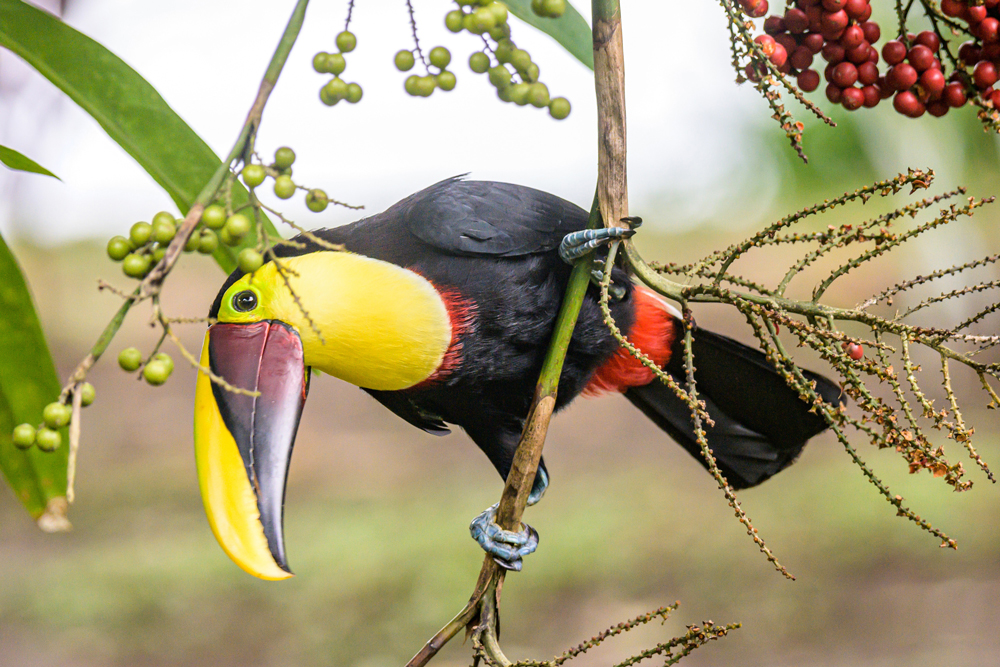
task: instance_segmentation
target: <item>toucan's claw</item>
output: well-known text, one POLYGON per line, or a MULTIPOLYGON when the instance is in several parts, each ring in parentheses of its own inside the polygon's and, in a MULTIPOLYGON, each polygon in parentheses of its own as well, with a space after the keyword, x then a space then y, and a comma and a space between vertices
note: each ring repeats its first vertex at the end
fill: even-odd
POLYGON ((564 262, 573 264, 575 260, 612 241, 629 238, 635 234, 635 230, 616 227, 611 228, 587 229, 567 234, 560 243, 559 254, 564 262))
POLYGON ((492 556, 496 563, 506 570, 521 571, 523 563, 523 557, 535 551, 538 545, 538 533, 530 525, 522 524, 524 528, 518 532, 505 530, 498 525, 495 520, 498 503, 483 512, 470 523, 470 532, 472 536, 487 553, 492 556))

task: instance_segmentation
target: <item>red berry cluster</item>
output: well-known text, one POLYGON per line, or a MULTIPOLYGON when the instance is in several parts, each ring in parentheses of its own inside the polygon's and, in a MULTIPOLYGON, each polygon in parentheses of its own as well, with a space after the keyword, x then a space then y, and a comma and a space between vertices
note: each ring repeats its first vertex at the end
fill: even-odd
POLYGON ((960 60, 967 66, 972 68, 971 83, 980 91, 983 101, 992 101, 994 106, 1000 107, 1000 90, 995 90, 993 86, 1000 78, 1000 0, 983 0, 982 4, 973 5, 961 0, 943 0, 941 4, 942 12, 948 16, 965 21, 969 26, 969 30, 976 39, 967 42, 961 45, 958 54, 960 60))
POLYGON ((964 84, 959 73, 953 74, 950 83, 944 76, 938 54, 941 44, 938 35, 931 31, 925 31, 915 36, 908 34, 909 49, 903 41, 895 40, 886 43, 882 50, 882 57, 890 67, 881 83, 885 97, 896 93, 892 104, 898 113, 914 118, 921 116, 925 111, 936 117, 944 116, 950 108, 963 106, 967 100, 964 84))

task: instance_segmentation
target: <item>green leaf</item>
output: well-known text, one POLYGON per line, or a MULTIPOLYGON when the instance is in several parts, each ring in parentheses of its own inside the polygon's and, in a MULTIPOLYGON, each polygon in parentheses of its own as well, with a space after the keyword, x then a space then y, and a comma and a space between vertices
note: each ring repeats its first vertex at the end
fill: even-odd
POLYGON ((593 40, 591 27, 578 11, 567 1, 565 14, 558 18, 539 17, 531 10, 531 0, 503 0, 504 3, 516 17, 549 35, 582 63, 592 70, 594 66, 593 57, 593 40))
MULTIPOLYGON (((20 0, 0 0, 0 45, 11 50, 48 79, 95 119, 114 141, 135 159, 170 196, 182 212, 186 213, 221 162, 211 149, 169 106, 154 88, 127 64, 99 43, 68 26, 55 17, 20 0)), ((240 248, 256 245, 256 240, 251 233, 236 250, 220 247, 214 257, 226 272, 235 269, 235 254, 240 248)), ((246 189, 237 181, 233 186, 233 207, 240 207, 248 201, 246 189)), ((277 235, 270 222, 266 222, 267 232, 277 235)))
POLYGON ((54 174, 29 158, 17 151, 0 144, 0 163, 2 163, 10 169, 49 176, 61 180, 54 174))
POLYGON ((0 331, 0 469, 19 499, 35 519, 41 517, 52 500, 56 500, 53 509, 66 507, 60 500, 65 498, 67 486, 68 441, 66 429, 63 429, 63 444, 56 452, 46 453, 34 447, 24 452, 12 445, 12 428, 21 423, 40 424, 44 406, 57 398, 61 389, 56 371, 25 280, 15 259, 0 236, 0 331))

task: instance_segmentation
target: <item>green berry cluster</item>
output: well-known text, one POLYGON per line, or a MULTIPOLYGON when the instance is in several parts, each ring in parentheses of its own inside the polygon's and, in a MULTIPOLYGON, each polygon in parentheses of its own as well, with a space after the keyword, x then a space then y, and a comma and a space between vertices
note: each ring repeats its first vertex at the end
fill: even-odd
POLYGON ((174 368, 174 362, 168 354, 161 352, 156 353, 143 365, 142 353, 136 347, 124 348, 119 354, 118 359, 119 367, 128 372, 134 372, 142 366, 142 376, 150 385, 157 386, 164 384, 171 374, 174 368))
MULTIPOLYGON (((429 65, 437 69, 438 73, 421 76, 414 74, 407 77, 404 86, 405 91, 412 96, 423 97, 428 97, 437 89, 447 92, 455 88, 457 80, 453 72, 446 69, 451 61, 451 54, 449 50, 442 46, 432 48, 428 55, 429 65)), ((402 72, 410 71, 416 62, 412 50, 401 50, 394 56, 394 62, 397 69, 402 72)))
POLYGON ((344 54, 353 51, 356 46, 356 38, 354 34, 345 30, 338 34, 336 38, 336 44, 339 52, 335 53, 319 52, 313 57, 313 69, 318 73, 335 75, 320 90, 320 99, 326 106, 334 106, 343 99, 354 105, 362 99, 363 91, 359 84, 345 82, 340 77, 346 67, 346 61, 344 54))
POLYGON ((129 277, 140 279, 146 276, 155 264, 163 258, 167 247, 176 234, 176 220, 172 214, 162 210, 153 217, 151 223, 141 221, 132 225, 128 236, 115 236, 110 239, 107 246, 107 252, 112 261, 121 262, 123 271, 129 277))
MULTIPOLYGON (((563 97, 552 98, 546 85, 539 80, 539 68, 526 50, 520 49, 510 37, 510 31, 507 21, 508 12, 506 6, 493 0, 455 0, 461 8, 449 12, 445 19, 446 27, 453 32, 467 31, 484 37, 488 36, 496 42, 491 49, 493 58, 486 52, 477 52, 470 55, 469 66, 473 72, 487 75, 491 84, 496 88, 500 100, 521 106, 530 105, 539 108, 548 108, 551 116, 558 120, 566 118, 571 110, 570 103, 563 97)), ((548 1, 537 4, 547 13, 535 10, 541 16, 558 16, 556 4, 548 1)), ((565 10, 564 0, 561 9, 565 10)))
MULTIPOLYGON (((60 401, 56 401, 44 406, 42 417, 43 423, 37 427, 27 423, 20 424, 13 429, 12 442, 18 449, 27 450, 36 444, 43 452, 52 452, 59 448, 62 442, 62 437, 60 429, 68 425, 72 416, 72 408, 67 404, 60 401)), ((81 404, 84 408, 92 404, 95 398, 95 390, 92 384, 86 382, 79 385, 81 404)))
POLYGON ((531 5, 532 11, 537 15, 541 17, 554 18, 560 18, 565 12, 566 8, 566 4, 565 0, 532 0, 531 5))

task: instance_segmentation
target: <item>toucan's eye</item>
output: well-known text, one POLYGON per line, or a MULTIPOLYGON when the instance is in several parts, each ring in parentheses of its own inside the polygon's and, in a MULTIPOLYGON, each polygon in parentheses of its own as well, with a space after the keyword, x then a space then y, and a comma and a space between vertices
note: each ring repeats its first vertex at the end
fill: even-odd
POLYGON ((253 310, 257 307, 258 303, 256 294, 252 291, 246 290, 238 293, 233 297, 232 302, 234 310, 241 312, 248 312, 253 310))

